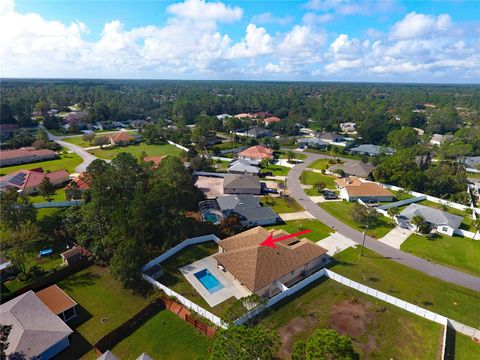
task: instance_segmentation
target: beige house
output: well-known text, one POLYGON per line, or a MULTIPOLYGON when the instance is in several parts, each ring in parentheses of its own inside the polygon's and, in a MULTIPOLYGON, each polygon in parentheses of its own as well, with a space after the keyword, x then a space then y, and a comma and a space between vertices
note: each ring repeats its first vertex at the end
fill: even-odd
POLYGON ((260 296, 271 297, 281 292, 284 286, 289 287, 307 276, 323 267, 327 260, 327 250, 304 238, 300 239, 295 237, 280 241, 275 243, 275 248, 259 245, 272 234, 274 239, 289 234, 282 230, 267 230, 262 227, 257 227, 220 241, 219 246, 219 253, 213 257, 217 262, 217 267, 229 278, 250 292, 260 296))
POLYGON ((364 202, 389 202, 393 201, 394 197, 393 193, 379 184, 373 182, 363 181, 355 177, 348 177, 346 178, 340 178, 335 180, 338 189, 340 189, 340 198, 351 202, 360 200, 364 202))
POLYGON ((27 147, 14 150, 2 150, 0 153, 0 166, 6 166, 22 164, 42 161, 54 159, 56 155, 54 151, 46 149, 41 149, 37 150, 32 147, 27 147))

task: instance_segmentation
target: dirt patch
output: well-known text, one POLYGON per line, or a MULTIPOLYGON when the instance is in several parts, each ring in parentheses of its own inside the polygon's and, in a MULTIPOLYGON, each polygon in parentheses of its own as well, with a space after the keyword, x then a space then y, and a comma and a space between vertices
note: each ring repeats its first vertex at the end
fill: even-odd
POLYGON ((295 341, 299 333, 307 332, 311 332, 317 325, 317 320, 315 315, 311 314, 305 318, 301 317, 296 317, 291 320, 288 324, 282 327, 278 330, 278 334, 280 338, 281 342, 281 349, 280 347, 279 357, 283 359, 289 359, 295 341))
POLYGON ((368 323, 368 310, 370 307, 370 303, 364 303, 352 300, 346 300, 332 306, 330 310, 330 327, 334 329, 342 335, 347 335, 354 339, 359 338, 364 332, 368 323))

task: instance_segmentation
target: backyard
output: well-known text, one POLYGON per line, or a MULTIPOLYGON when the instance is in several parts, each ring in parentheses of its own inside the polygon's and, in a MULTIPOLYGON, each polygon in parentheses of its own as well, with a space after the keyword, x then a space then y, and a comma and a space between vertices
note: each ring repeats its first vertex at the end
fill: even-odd
POLYGON ((364 255, 360 257, 360 246, 355 249, 349 248, 334 256, 337 263, 331 266, 331 270, 356 281, 399 298, 473 327, 480 328, 480 313, 479 309, 480 299, 480 293, 454 284, 443 281, 388 259, 368 249, 364 249, 364 255))
POLYGON ((227 300, 214 307, 210 307, 200 294, 196 291, 179 270, 180 268, 193 262, 214 254, 218 251, 218 246, 215 242, 211 241, 205 243, 189 246, 168 259, 161 264, 161 267, 164 272, 157 280, 174 291, 194 302, 205 309, 219 316, 221 316, 224 310, 235 301, 234 297, 227 300))
POLYGON ((0 175, 2 176, 11 173, 15 171, 24 169, 29 170, 37 168, 41 168, 45 171, 53 172, 57 170, 64 169, 68 172, 71 173, 75 171, 75 167, 82 163, 82 159, 77 155, 73 153, 68 153, 64 152, 56 159, 40 162, 31 163, 5 167, 0 168, 0 175))
POLYGON ((266 327, 277 331, 281 340, 281 348, 279 356, 283 359, 289 359, 293 344, 299 340, 304 340, 318 328, 332 328, 341 334, 350 336, 361 359, 431 359, 438 358, 441 350, 442 329, 440 325, 404 311, 386 303, 347 287, 332 280, 320 279, 293 296, 288 298, 276 305, 268 315, 261 320, 260 324, 266 327))
POLYGON ((179 156, 185 153, 184 151, 174 146, 169 144, 159 145, 149 145, 145 143, 136 144, 127 146, 123 146, 111 148, 98 149, 90 150, 89 152, 98 158, 105 159, 109 160, 115 158, 118 154, 123 152, 130 153, 136 157, 141 156, 143 152, 148 156, 159 156, 164 155, 179 156))
POLYGON ((457 333, 456 332, 455 341, 455 360, 463 360, 480 359, 480 342, 474 342, 470 337, 457 333))
MULTIPOLYGON (((66 201, 65 188, 57 188, 56 190, 55 188, 55 192, 51 197, 51 201, 55 202, 62 201, 66 201)), ((33 195, 29 196, 29 198, 32 203, 47 202, 47 201, 44 196, 37 194, 38 195, 33 195)))
MULTIPOLYGON (((326 202, 317 204, 322 208, 328 212, 328 213, 349 226, 359 231, 363 231, 366 229, 364 227, 354 221, 351 216, 351 212, 353 207, 356 203, 354 202, 340 201, 338 202, 326 202)), ((385 216, 380 215, 378 219, 374 224, 369 227, 367 231, 367 235, 378 239, 384 236, 395 227, 395 223, 392 219, 385 216)))
POLYGON ((278 225, 267 227, 265 228, 270 229, 282 229, 291 234, 300 231, 308 229, 313 231, 302 236, 307 238, 315 242, 319 241, 329 236, 333 231, 330 227, 317 220, 309 219, 304 219, 302 220, 298 220, 286 221, 286 223, 282 225, 278 225))
POLYGON ((120 283, 112 278, 108 269, 97 266, 92 266, 82 271, 77 273, 62 281, 58 285, 79 304, 77 311, 78 316, 68 323, 75 332, 71 337, 72 346, 60 354, 59 359, 77 359, 81 358, 96 359, 92 347, 98 340, 133 316, 148 304, 148 299, 134 294, 127 290, 123 289, 120 283))
POLYGON ((401 245, 401 250, 408 252, 420 257, 455 268, 462 271, 478 276, 480 276, 480 242, 469 238, 456 236, 452 237, 446 235, 436 234, 430 236, 413 234, 401 245))
POLYGON ((126 339, 117 344, 112 350, 115 355, 120 356, 122 360, 136 360, 141 353, 145 352, 154 359, 178 359, 193 360, 201 358, 207 358, 209 347, 214 343, 212 339, 200 333, 193 327, 168 310, 163 310, 150 319, 126 339))
POLYGON ((260 198, 260 200, 264 206, 270 206, 276 212, 280 214, 285 213, 289 213, 303 211, 303 209, 293 198, 289 197, 277 197, 265 196, 260 198))

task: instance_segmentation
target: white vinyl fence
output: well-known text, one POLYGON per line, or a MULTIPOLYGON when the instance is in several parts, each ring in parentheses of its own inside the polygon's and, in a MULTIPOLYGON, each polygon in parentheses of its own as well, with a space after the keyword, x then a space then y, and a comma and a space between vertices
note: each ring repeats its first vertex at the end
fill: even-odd
POLYGON ((415 198, 406 199, 399 201, 379 206, 378 209, 385 210, 389 210, 387 209, 398 207, 409 204, 426 200, 426 196, 424 194, 423 196, 413 197, 415 198))
POLYGON ((83 204, 84 200, 70 200, 72 201, 50 202, 45 202, 33 203, 33 207, 38 208, 53 208, 66 207, 79 206, 83 204))
POLYGON ((174 146, 187 152, 189 151, 189 149, 181 145, 169 140, 166 141, 169 143, 169 144, 174 146))

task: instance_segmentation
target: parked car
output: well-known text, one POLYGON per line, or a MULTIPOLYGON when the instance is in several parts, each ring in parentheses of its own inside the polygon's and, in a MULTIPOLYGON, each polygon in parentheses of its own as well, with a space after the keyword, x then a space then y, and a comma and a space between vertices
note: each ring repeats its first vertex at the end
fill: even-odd
POLYGON ((333 200, 338 199, 338 195, 334 192, 329 190, 324 190, 323 189, 322 194, 324 198, 324 199, 329 200, 333 200))

